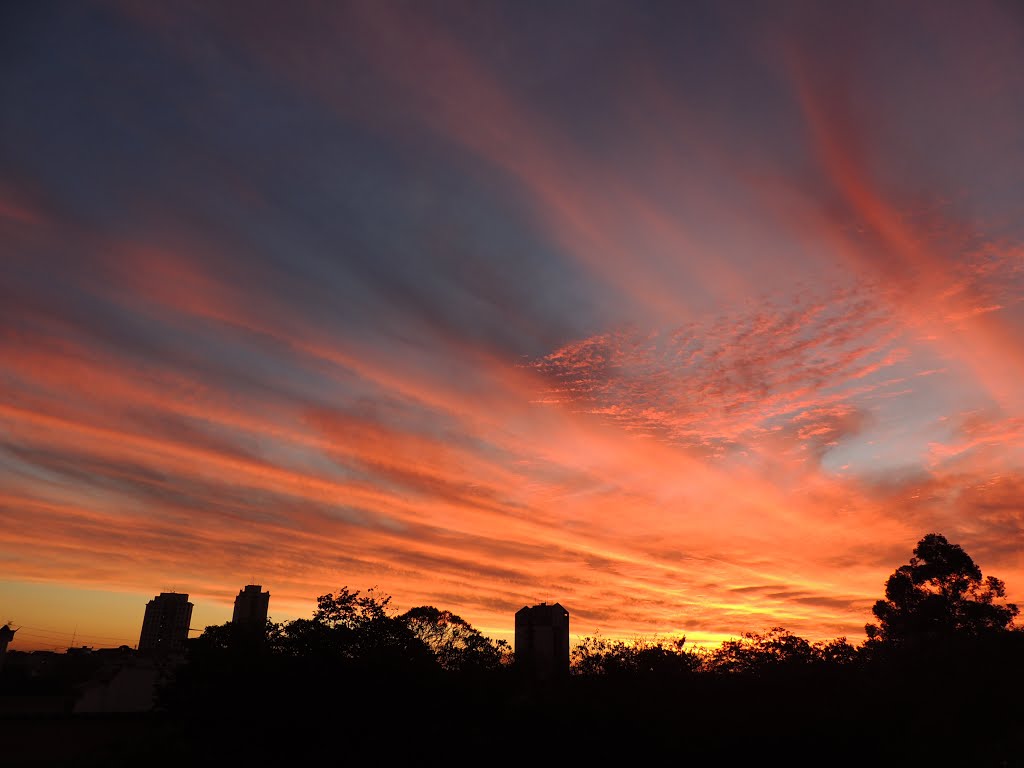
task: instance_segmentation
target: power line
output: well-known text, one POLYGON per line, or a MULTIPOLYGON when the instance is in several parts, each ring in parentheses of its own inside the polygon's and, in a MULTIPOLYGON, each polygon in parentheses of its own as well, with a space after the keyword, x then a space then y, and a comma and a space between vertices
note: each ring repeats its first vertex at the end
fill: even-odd
POLYGON ((89 633, 79 633, 77 632, 69 633, 57 630, 21 625, 18 630, 19 632, 24 629, 32 630, 24 634, 27 636, 41 637, 37 633, 42 633, 59 636, 55 639, 72 637, 72 641, 71 646, 73 646, 75 639, 79 637, 90 642, 103 641, 117 642, 119 644, 131 644, 122 637, 96 635, 89 633))
MULTIPOLYGON (((31 633, 24 633, 24 637, 28 638, 32 638, 38 641, 43 641, 48 647, 59 648, 68 648, 69 646, 59 643, 55 638, 41 635, 35 635, 31 633)), ((10 650, 18 650, 16 647, 10 650)))
MULTIPOLYGON (((67 636, 75 634, 64 631, 44 628, 34 627, 26 625, 19 625, 24 628, 36 631, 45 632, 67 636)), ((81 633, 83 637, 87 637, 95 639, 101 639, 116 640, 121 638, 114 636, 106 636, 90 633, 81 633)))
MULTIPOLYGON (((51 636, 37 635, 30 633, 25 633, 24 636, 29 642, 33 643, 37 646, 36 650, 52 650, 56 651, 72 649, 80 646, 69 645, 65 642, 51 636)), ((130 647, 130 643, 123 642, 118 645, 125 645, 130 647)), ((11 648, 12 651, 18 651, 21 649, 15 648, 11 648)))
POLYGON ((19 632, 19 637, 31 637, 44 640, 53 641, 56 639, 54 638, 43 635, 39 635, 28 632, 23 633, 19 632))

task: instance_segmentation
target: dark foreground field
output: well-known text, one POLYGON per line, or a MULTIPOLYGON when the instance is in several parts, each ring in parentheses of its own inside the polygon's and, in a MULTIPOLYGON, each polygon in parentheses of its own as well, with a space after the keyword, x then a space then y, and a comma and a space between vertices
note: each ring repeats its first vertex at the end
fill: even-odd
POLYGON ((192 711, 139 715, 8 714, 0 720, 3 765, 104 766, 243 765, 459 764, 588 760, 597 765, 648 760, 717 762, 728 766, 760 762, 807 765, 1024 766, 1024 718, 1019 675, 966 677, 936 673, 897 680, 855 676, 808 680, 762 680, 695 675, 691 680, 571 678, 560 685, 535 687, 512 681, 352 681, 318 689, 304 684, 265 698, 252 689, 213 696, 192 711))

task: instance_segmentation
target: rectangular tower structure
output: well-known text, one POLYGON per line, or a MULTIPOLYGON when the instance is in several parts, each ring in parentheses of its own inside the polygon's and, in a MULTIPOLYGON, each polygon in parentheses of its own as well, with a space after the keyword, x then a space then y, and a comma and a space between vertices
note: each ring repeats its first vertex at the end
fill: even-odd
POLYGON ((569 671, 569 612, 558 603, 550 605, 542 603, 531 607, 526 606, 515 613, 515 663, 534 679, 548 680, 567 676, 569 671))
POLYGON ((268 614, 270 594, 262 591, 262 585, 246 585, 238 594, 235 599, 232 620, 232 624, 239 628, 245 627, 250 630, 260 632, 265 630, 268 614))
POLYGON ((188 594, 170 592, 161 593, 147 604, 139 644, 138 651, 179 652, 184 650, 188 634, 193 606, 188 600, 188 594))

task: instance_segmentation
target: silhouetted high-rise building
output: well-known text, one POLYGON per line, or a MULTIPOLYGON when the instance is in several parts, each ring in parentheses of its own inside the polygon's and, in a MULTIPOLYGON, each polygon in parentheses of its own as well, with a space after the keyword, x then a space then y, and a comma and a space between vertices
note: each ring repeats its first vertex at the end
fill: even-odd
POLYGON ((189 602, 187 593, 161 593, 147 604, 138 649, 142 651, 183 651, 187 639, 193 604, 189 602))
POLYGON ((262 585, 246 585, 235 598, 232 624, 241 627, 246 627, 256 631, 264 631, 267 620, 270 596, 269 592, 262 592, 262 585))
POLYGON ((558 603, 551 605, 543 603, 532 607, 524 607, 515 613, 515 658, 518 665, 536 679, 549 679, 567 675, 569 670, 569 612, 558 603))

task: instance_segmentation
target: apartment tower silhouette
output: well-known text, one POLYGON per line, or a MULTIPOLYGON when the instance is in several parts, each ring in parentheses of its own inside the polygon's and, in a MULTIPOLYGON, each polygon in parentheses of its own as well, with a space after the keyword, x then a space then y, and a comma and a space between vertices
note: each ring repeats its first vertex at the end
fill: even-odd
POLYGON ((259 633, 265 629, 268 613, 270 594, 262 591, 262 585, 247 585, 238 594, 235 599, 232 620, 232 624, 239 628, 245 628, 259 633))
POLYGON ((193 604, 188 601, 188 594, 168 592, 161 593, 147 604, 138 649, 142 651, 155 651, 166 652, 183 650, 187 639, 193 604))

